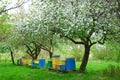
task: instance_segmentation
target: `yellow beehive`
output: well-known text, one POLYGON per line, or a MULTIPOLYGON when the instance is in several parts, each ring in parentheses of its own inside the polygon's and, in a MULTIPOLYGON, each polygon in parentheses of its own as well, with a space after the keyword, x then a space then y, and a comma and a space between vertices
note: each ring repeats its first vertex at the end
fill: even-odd
POLYGON ((60 64, 60 56, 56 56, 58 55, 52 57, 52 66, 53 68, 57 68, 57 65, 60 64))
POLYGON ((28 65, 28 60, 26 58, 22 58, 23 65, 28 65))

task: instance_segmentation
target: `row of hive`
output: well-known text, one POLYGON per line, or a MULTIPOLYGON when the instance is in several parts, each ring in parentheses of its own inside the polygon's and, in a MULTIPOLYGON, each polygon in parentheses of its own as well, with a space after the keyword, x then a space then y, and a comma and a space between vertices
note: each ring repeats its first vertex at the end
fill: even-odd
POLYGON ((67 58, 64 60, 60 60, 60 56, 59 55, 55 55, 54 57, 53 55, 51 60, 42 59, 36 60, 33 61, 29 64, 28 59, 24 57, 18 60, 18 64, 20 65, 31 65, 32 67, 36 67, 34 66, 39 67, 46 67, 47 66, 49 69, 54 69, 67 70, 76 70, 76 65, 75 58, 67 58), (46 65, 46 61, 47 61, 47 65, 46 65))

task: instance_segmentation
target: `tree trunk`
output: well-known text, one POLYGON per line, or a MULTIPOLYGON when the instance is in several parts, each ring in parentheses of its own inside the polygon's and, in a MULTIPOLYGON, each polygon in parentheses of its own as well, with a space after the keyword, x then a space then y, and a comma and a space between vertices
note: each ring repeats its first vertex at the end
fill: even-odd
POLYGON ((13 64, 15 64, 13 53, 12 49, 10 48, 11 59, 13 64))
POLYGON ((37 59, 38 58, 38 54, 34 54, 34 59, 37 59))
POLYGON ((90 48, 89 45, 84 45, 85 49, 84 55, 82 61, 82 63, 80 67, 79 72, 81 73, 85 72, 86 67, 89 57, 90 52, 90 48))
POLYGON ((28 54, 31 56, 32 60, 36 60, 37 59, 39 54, 41 50, 41 47, 35 44, 35 48, 33 49, 29 47, 31 46, 26 45, 27 49, 26 53, 27 51, 27 55, 28 54))
POLYGON ((33 57, 32 58, 32 60, 37 60, 38 56, 38 54, 34 54, 29 56, 33 57))
POLYGON ((49 56, 51 60, 53 53, 53 52, 49 52, 49 56))

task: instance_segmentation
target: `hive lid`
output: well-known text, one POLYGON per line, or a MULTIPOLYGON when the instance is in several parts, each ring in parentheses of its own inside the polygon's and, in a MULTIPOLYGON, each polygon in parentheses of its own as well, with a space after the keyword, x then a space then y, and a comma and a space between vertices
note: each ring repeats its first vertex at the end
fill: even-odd
POLYGON ((53 55, 52 58, 59 58, 61 56, 59 55, 53 55))

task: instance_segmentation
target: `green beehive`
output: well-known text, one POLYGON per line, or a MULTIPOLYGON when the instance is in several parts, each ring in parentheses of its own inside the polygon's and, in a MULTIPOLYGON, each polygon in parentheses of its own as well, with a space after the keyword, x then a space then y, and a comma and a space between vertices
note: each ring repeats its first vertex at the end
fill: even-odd
POLYGON ((52 62, 53 61, 49 60, 47 66, 48 64, 48 68, 52 68, 52 62))

